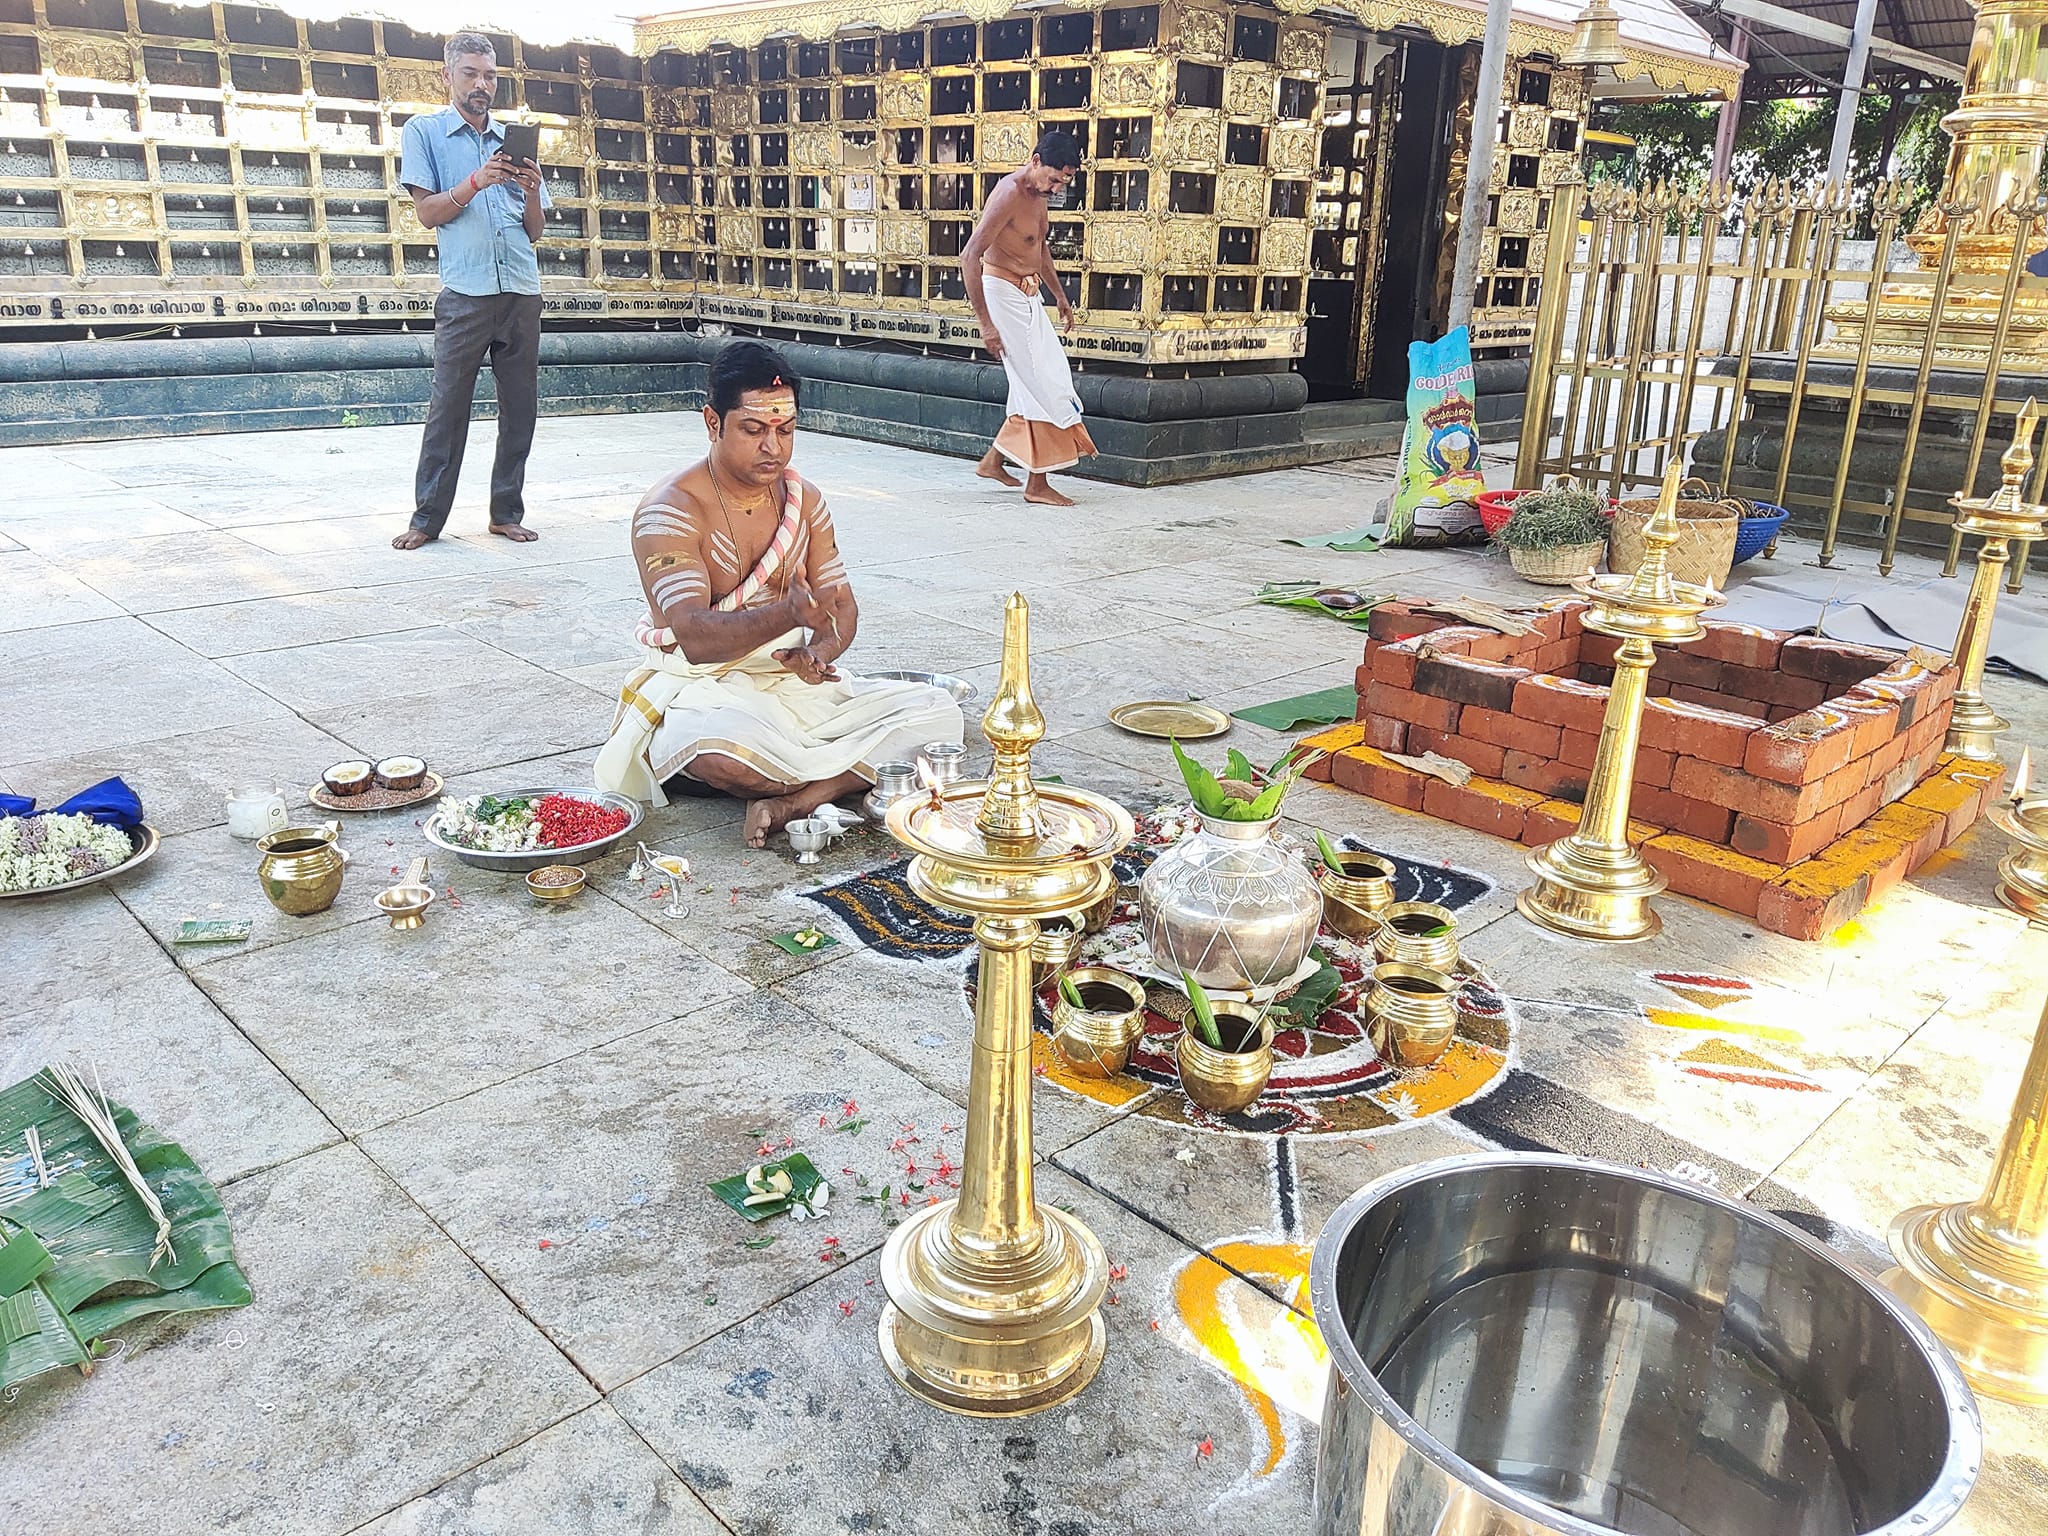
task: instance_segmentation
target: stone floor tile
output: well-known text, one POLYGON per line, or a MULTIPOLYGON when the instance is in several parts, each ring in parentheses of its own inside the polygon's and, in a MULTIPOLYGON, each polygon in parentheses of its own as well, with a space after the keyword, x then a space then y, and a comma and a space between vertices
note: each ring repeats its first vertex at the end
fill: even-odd
POLYGON ((938 1126, 961 1116, 959 1108, 809 1013, 769 994, 755 994, 606 1045, 371 1132, 362 1145, 602 1389, 608 1391, 814 1280, 835 1247, 853 1259, 878 1247, 887 1231, 878 1203, 864 1202, 855 1175, 908 1194, 902 1170, 911 1156, 932 1163, 942 1148, 959 1158, 962 1136, 940 1136, 938 1126), (787 1139, 807 1154, 832 1186, 828 1212, 814 1221, 749 1224, 717 1200, 705 1186, 764 1160, 758 1147, 787 1139), (925 1139, 908 1155, 888 1150, 902 1125, 916 1125, 925 1139), (745 1244, 758 1236, 776 1239, 758 1250, 745 1244), (866 1120, 857 1132, 834 1128, 866 1120))
POLYGON ((194 973, 226 1013, 341 1126, 351 1132, 393 1120, 736 994, 743 984, 678 944, 651 934, 611 906, 582 900, 558 906, 534 903, 510 875, 499 898, 430 913, 424 928, 405 934, 374 925, 358 925, 223 959, 194 973))
MULTIPOLYGON (((355 756, 354 748, 265 700, 263 708, 277 711, 247 724, 195 731, 144 742, 111 744, 59 757, 13 764, 8 769, 15 783, 50 805, 109 776, 123 776, 141 797, 147 822, 166 837, 225 823, 225 801, 237 789, 248 785, 278 786, 294 814, 311 814, 304 796, 328 766, 355 756)), ((160 720, 171 721, 173 696, 160 720)))
POLYGON ((543 1520, 549 1536, 722 1536, 723 1529, 699 1501, 607 1404, 600 1402, 359 1529, 355 1536, 529 1536, 543 1520))
POLYGON ((0 530, 32 552, 65 558, 109 543, 156 536, 204 534, 208 525, 174 509, 152 495, 130 490, 78 495, 45 492, 39 478, 30 482, 27 495, 12 496, 0 512, 0 530))
POLYGON ((0 749, 11 765, 159 741, 167 737, 283 716, 288 712, 273 699, 133 618, 121 617, 0 635, 0 676, 34 681, 34 688, 12 688, 6 742, 0 749))
POLYGON ((10 1470, 0 1493, 0 1527, 109 1531, 146 1525, 157 1536, 223 1533, 335 1536, 428 1491, 594 1402, 595 1392, 459 1251, 355 1147, 337 1146, 239 1182, 223 1192, 238 1256, 257 1298, 249 1308, 137 1331, 130 1352, 86 1381, 67 1371, 36 1378, 0 1419, 0 1450, 10 1470))
POLYGON ((63 551, 47 549, 46 556, 131 613, 146 614, 260 598, 338 590, 357 584, 354 577, 333 559, 280 557, 261 550, 229 533, 213 531, 104 541, 63 551))
POLYGON ((306 715, 315 725, 350 743, 359 755, 372 760, 405 752, 422 757, 444 774, 459 774, 601 744, 609 732, 610 713, 588 688, 507 657, 503 680, 483 685, 387 696, 356 704, 310 709, 306 715))
POLYGON ((519 693, 544 683, 548 674, 482 641, 447 628, 433 627, 367 637, 337 640, 228 658, 219 664, 296 711, 309 715, 373 703, 398 692, 519 693))
POLYGON ((283 650, 418 629, 425 621, 420 614, 373 591, 344 590, 200 606, 153 615, 151 625, 203 656, 218 658, 283 650))
POLYGON ((882 1368, 873 1333, 884 1299, 872 1259, 826 1278, 613 1394, 617 1409, 733 1528, 775 1533, 819 1530, 1040 1531, 1052 1536, 1224 1527, 1251 1536, 1289 1536, 1307 1527, 1312 1494, 1313 1442, 1306 1420, 1320 1409, 1323 1376, 1309 1325, 1132 1214, 1054 1173, 1039 1180, 1040 1200, 1071 1205, 1125 1272, 1117 1305, 1103 1307, 1109 1350, 1097 1379, 1068 1404, 1024 1420, 974 1419, 944 1413, 901 1394, 882 1368), (1213 1350, 1228 1351, 1262 1387, 1243 1387, 1214 1362, 1213 1350), (1195 1450, 1206 1439, 1214 1452, 1204 1463, 1195 1450))
POLYGON ((219 1185, 337 1141, 337 1131, 195 986, 181 976, 154 975, 109 991, 15 1013, 10 1004, 0 1004, 0 1064, 0 1081, 14 1084, 64 1059, 96 1066, 108 1096, 130 1108, 165 1135, 185 1145, 209 1177, 219 1185))
POLYGON ((73 576, 12 541, 0 543, 5 558, 0 558, 0 633, 96 620, 119 616, 122 610, 73 576))
POLYGON ((7 978, 0 1014, 58 1007, 74 999, 102 996, 137 982, 176 976, 176 968, 140 922, 122 905, 108 881, 96 885, 44 896, 9 898, 0 903, 0 934, 4 934, 7 978))

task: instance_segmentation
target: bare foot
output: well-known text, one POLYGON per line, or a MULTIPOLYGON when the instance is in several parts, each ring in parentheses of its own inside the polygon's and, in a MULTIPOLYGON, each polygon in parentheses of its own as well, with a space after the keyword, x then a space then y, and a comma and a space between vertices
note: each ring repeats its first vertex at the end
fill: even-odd
POLYGON ((976 473, 978 477, 988 479, 1009 487, 1016 487, 1021 483, 1010 474, 1003 460, 995 450, 991 449, 977 464, 976 473))
POLYGON ((758 849, 766 847, 768 838, 792 821, 809 813, 797 794, 755 799, 748 802, 743 827, 745 846, 758 849))
POLYGON ((436 536, 417 529, 410 528, 393 539, 392 548, 403 551, 415 550, 434 540, 436 536))
POLYGON ((539 534, 519 523, 505 524, 489 524, 489 532, 517 543, 535 542, 539 534))
POLYGON ((1075 504, 1072 499, 1052 488, 1044 476, 1035 474, 1030 477, 1025 489, 1024 499, 1029 503, 1054 506, 1069 507, 1075 504))

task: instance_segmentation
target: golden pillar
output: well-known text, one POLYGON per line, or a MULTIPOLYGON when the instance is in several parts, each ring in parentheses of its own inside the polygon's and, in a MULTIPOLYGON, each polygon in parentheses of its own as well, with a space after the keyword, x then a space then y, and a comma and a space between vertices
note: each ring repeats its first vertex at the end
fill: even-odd
POLYGON ((2039 417, 2038 404, 2030 398, 2016 416, 2013 442, 2001 460, 2002 484, 1990 497, 1974 498, 1961 491, 1950 499, 1957 510, 1956 530, 1983 538, 1952 653, 1961 673, 1945 745, 1946 751, 1980 761, 1997 761, 1996 737, 2010 726, 1987 705, 1981 689, 1997 602, 2007 563, 2009 540, 2031 541, 2043 537, 2048 508, 2026 500, 2026 481, 2034 463, 2032 441, 2039 417))
POLYGON ((895 1229, 883 1252, 882 1279, 889 1300, 877 1331, 885 1365, 907 1391, 942 1408, 980 1416, 1022 1415, 1053 1406, 1083 1389, 1100 1365, 1106 1338, 1099 1310, 1109 1275, 1099 1240, 1076 1217, 1035 1201, 1031 1128, 1032 948, 1042 918, 1086 908, 1114 887, 1111 859, 1133 836, 1133 820, 1118 804, 1085 791, 1033 782, 1029 755, 1045 728, 1028 683, 1028 606, 1018 594, 1007 605, 1000 683, 982 726, 996 753, 989 781, 946 786, 895 802, 888 813, 889 834, 913 852, 909 884, 934 905, 975 915, 980 954, 961 1191, 957 1198, 922 1210, 895 1229))
MULTIPOLYGON (((1980 0, 1958 108, 1942 120, 1953 141, 1940 195, 1907 239, 1926 270, 1936 275, 1934 287, 1887 285, 1874 325, 1879 352, 1896 358, 1919 355, 1939 293, 1940 316, 1935 355, 1942 364, 1983 368, 1990 358, 2015 251, 2039 249, 2043 229, 2030 217, 2024 233, 2012 208, 2033 199, 2048 141, 2048 0, 1980 0), (1953 225, 1954 242, 1945 289, 1940 279, 1953 225)), ((2048 284, 2022 281, 2001 351, 2003 372, 2048 372, 2048 284)), ((1828 308, 1837 333, 1827 351, 1853 353, 1864 331, 1867 309, 1861 300, 1828 308)))
POLYGON ((1623 941, 1647 939, 1660 931, 1661 921, 1649 902, 1667 883, 1627 840, 1627 821, 1642 715, 1655 654, 1652 642, 1681 643, 1701 638, 1700 613, 1724 600, 1715 589, 1674 581, 1667 568, 1668 552, 1681 535, 1674 508, 1684 471, 1680 455, 1670 456, 1656 512, 1644 529, 1645 556, 1633 576, 1588 574, 1573 585, 1593 601, 1581 620, 1585 629, 1621 639, 1584 808, 1577 830, 1528 856, 1527 863, 1537 880, 1518 895, 1517 906, 1524 916, 1552 930, 1585 939, 1623 941))
MULTIPOLYGON (((2048 1007, 2043 1010, 2001 1146, 1982 1195, 1974 1202, 1910 1208, 1893 1221, 1888 1240, 1899 1267, 1886 1273, 1884 1283, 1919 1312, 1955 1356, 1972 1386, 1988 1396, 2012 1402, 2048 1403, 2048 1007)), ((2033 975, 2048 973, 2048 939, 2028 935, 2037 955, 2033 975)))

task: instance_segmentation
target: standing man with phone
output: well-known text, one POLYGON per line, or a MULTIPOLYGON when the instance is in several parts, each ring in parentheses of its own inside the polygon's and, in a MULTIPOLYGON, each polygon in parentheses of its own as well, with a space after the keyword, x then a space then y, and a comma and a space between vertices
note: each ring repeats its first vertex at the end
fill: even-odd
POLYGON ((431 398, 416 476, 415 508, 409 528, 392 540, 396 549, 415 550, 439 537, 452 506, 467 441, 476 376, 488 355, 498 401, 496 455, 490 491, 489 531, 519 544, 538 537, 524 526, 523 482, 536 419, 541 293, 535 244, 550 202, 536 162, 537 141, 528 128, 507 153, 508 128, 490 117, 498 82, 494 45, 480 33, 460 32, 446 43, 444 76, 450 92, 449 108, 409 119, 403 127, 401 175, 423 226, 438 231, 440 291, 435 308, 435 360, 431 398))

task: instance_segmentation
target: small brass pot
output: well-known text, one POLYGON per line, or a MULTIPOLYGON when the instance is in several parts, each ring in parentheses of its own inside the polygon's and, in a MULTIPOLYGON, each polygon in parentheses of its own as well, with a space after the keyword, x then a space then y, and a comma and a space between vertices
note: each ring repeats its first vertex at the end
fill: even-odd
POLYGON ((1080 967, 1065 973, 1089 1007, 1076 1010, 1061 992, 1056 992, 1052 1010, 1054 1048, 1075 1072, 1086 1077, 1111 1078, 1125 1070, 1133 1046, 1142 1034, 1145 994, 1141 984, 1121 973, 1104 967, 1080 967), (1096 1006, 1108 1000, 1101 994, 1113 994, 1122 1002, 1117 1006, 1096 1006))
POLYGON ((1200 1039, 1190 1016, 1176 1044, 1176 1061, 1183 1089, 1197 1106, 1213 1115, 1224 1115, 1249 1107, 1264 1091, 1271 1075, 1273 1027, 1270 1017, 1261 1019, 1261 1010, 1248 1004, 1231 1001, 1211 1002, 1225 1046, 1248 1040, 1248 1048, 1218 1050, 1200 1039))
POLYGON ((256 843, 263 856, 258 867, 259 882, 267 899, 279 910, 291 916, 305 916, 324 911, 333 904, 341 889, 348 855, 336 845, 337 830, 332 824, 310 827, 288 827, 266 835, 256 843))
POLYGON ((1041 982, 1053 971, 1065 967, 1084 934, 1081 913, 1062 913, 1040 920, 1039 933, 1031 948, 1034 984, 1041 982))
POLYGON ((1317 879, 1323 894, 1323 921, 1343 937, 1359 942, 1370 942, 1379 928, 1382 914, 1394 904, 1393 880, 1396 872, 1391 862, 1373 853, 1341 851, 1339 857, 1347 872, 1341 876, 1322 863, 1317 866, 1317 879))
POLYGON ((1424 966, 1392 962, 1376 966, 1366 1000, 1368 1034, 1382 1061, 1401 1067, 1426 1067, 1442 1058, 1455 1032, 1458 1019, 1458 983, 1447 974, 1424 966))
POLYGON ((1378 960, 1427 967, 1447 974, 1457 968, 1458 952, 1455 916, 1445 907, 1424 901, 1392 904, 1381 913, 1381 924, 1372 941, 1378 960), (1433 937, 1426 934, 1435 927, 1449 930, 1433 937))

